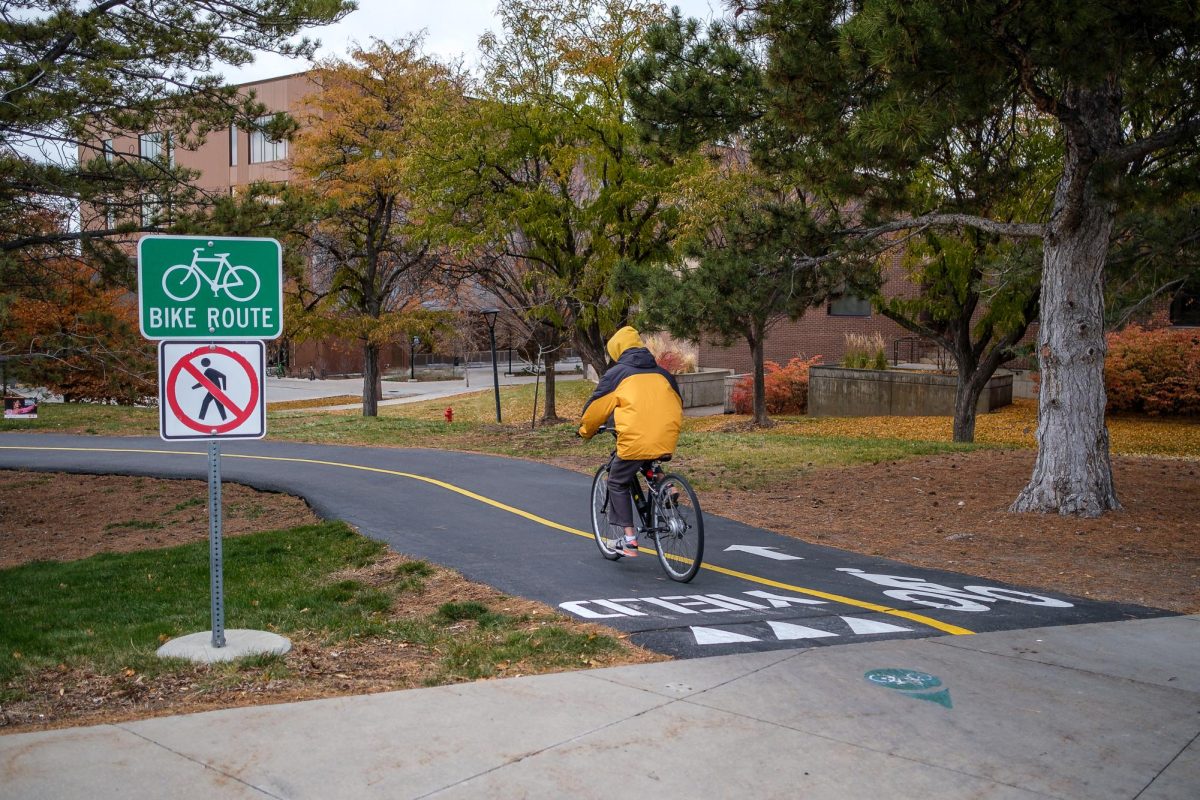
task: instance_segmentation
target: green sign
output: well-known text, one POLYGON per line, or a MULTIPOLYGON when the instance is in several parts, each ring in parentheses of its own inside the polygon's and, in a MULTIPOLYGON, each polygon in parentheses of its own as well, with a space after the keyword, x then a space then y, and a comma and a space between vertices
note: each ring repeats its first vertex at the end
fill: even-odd
POLYGON ((266 238, 194 237, 151 235, 141 239, 138 246, 139 320, 142 334, 149 339, 241 340, 278 338, 282 333, 282 248, 277 240, 266 238))

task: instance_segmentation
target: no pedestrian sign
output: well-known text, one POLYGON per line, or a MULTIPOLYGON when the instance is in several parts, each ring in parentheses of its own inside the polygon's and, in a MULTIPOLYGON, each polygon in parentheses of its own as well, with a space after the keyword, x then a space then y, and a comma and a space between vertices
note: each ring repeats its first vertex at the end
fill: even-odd
POLYGON ((201 339, 211 340, 277 339, 282 333, 282 248, 277 240, 266 238, 236 237, 192 237, 152 235, 143 237, 138 243, 138 277, 139 319, 142 335, 149 339, 201 339))
POLYGON ((259 439, 265 436, 265 404, 263 392, 265 368, 263 343, 259 341, 224 342, 194 341, 162 341, 159 345, 160 436, 165 440, 259 439))

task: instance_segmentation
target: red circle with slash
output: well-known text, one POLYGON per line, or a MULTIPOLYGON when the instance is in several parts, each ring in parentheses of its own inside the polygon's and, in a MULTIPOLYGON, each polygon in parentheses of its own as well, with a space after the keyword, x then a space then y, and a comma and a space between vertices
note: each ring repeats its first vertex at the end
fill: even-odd
POLYGON ((181 358, 173 367, 168 377, 165 393, 170 407, 178 420, 186 426, 201 433, 222 434, 235 429, 248 420, 258 405, 259 387, 255 369, 245 357, 235 351, 219 346, 204 345, 181 358), (174 390, 178 376, 184 369, 194 378, 222 405, 233 413, 231 419, 219 425, 214 425, 191 419, 181 408, 174 390), (190 362, 194 357, 219 354, 234 360, 246 373, 249 379, 250 393, 249 401, 241 408, 230 400, 227 395, 190 362))

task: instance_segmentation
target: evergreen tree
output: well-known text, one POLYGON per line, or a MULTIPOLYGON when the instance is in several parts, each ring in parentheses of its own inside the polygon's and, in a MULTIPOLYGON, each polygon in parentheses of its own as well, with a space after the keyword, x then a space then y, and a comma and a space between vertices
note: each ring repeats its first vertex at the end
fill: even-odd
POLYGON ((1044 242, 1038 351, 1041 375, 1038 456, 1031 479, 1012 509, 1093 516, 1120 507, 1114 488, 1105 423, 1103 277, 1118 205, 1125 191, 1150 191, 1161 203, 1180 196, 1189 165, 1194 173, 1200 130, 1200 99, 1193 86, 1200 69, 1200 18, 1193 3, 1179 0, 1053 0, 1036 4, 1001 0, 949 4, 935 0, 758 0, 738 3, 739 25, 766 51, 769 106, 793 134, 796 152, 819 173, 843 172, 847 187, 862 199, 865 221, 880 208, 893 207, 910 172, 966 129, 1015 101, 1054 124, 1061 149, 1056 189, 1047 218, 1009 219, 939 208, 892 227, 966 226, 1011 238, 1039 238, 1044 242))
MULTIPOLYGON (((216 71, 221 64, 239 65, 251 61, 256 50, 301 57, 311 55, 318 43, 296 36, 306 28, 336 21, 355 7, 349 0, 91 0, 33 0, 6 4, 0 10, 0 261, 24 250, 66 243, 123 233, 162 229, 150 219, 142 221, 143 197, 153 197, 159 209, 183 209, 208 199, 187 181, 194 175, 173 165, 169 149, 194 145, 211 132, 236 123, 245 129, 258 127, 265 108, 252 96, 228 86, 216 71), (25 212, 45 210, 64 215, 99 210, 82 228, 48 231, 26 229, 19 224, 25 212), (105 151, 104 142, 115 135, 161 132, 159 155, 105 151)), ((272 132, 282 134, 290 124, 282 119, 269 122, 272 132)))

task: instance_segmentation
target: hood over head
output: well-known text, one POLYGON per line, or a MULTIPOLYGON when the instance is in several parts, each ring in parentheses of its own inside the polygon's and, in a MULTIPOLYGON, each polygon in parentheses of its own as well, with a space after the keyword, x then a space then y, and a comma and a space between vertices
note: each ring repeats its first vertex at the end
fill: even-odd
POLYGON ((625 326, 618 330, 609 340, 606 348, 608 354, 613 361, 617 361, 626 350, 637 347, 645 347, 637 330, 631 326, 625 326))

